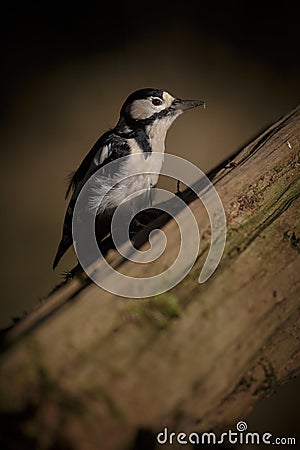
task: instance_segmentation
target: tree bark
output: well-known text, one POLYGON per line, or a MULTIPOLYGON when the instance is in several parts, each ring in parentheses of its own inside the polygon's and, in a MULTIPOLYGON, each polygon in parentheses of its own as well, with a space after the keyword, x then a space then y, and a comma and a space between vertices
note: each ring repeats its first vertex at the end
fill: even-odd
MULTIPOLYGON (((300 227, 299 222, 300 194, 300 108, 299 106, 262 133, 244 148, 210 174, 211 178, 224 206, 227 218, 227 242, 221 262, 214 275, 205 284, 199 284, 197 279, 208 251, 210 239, 210 223, 202 204, 188 189, 181 195, 189 204, 198 223, 202 239, 199 256, 189 275, 170 291, 150 299, 136 300, 117 297, 90 283, 82 274, 59 288, 31 313, 8 332, 1 358, 0 403, 3 448, 64 448, 77 450, 117 450, 143 447, 135 444, 142 431, 155 434, 167 427, 170 432, 222 432, 248 416, 256 401, 298 374, 300 366, 299 314, 300 280, 300 227)), ((157 264, 151 264, 147 276, 157 273, 157 269, 172 264, 175 255, 176 224, 173 219, 162 225, 169 245, 157 264)), ((106 258, 132 276, 145 276, 143 264, 126 262, 111 249, 106 258)), ((167 221, 163 215, 154 222, 160 225, 167 221)))

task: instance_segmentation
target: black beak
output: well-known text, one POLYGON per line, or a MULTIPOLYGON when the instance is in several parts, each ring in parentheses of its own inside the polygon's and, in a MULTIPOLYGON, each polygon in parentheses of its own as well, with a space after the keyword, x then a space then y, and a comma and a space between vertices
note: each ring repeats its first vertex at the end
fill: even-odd
POLYGON ((177 110, 182 110, 182 111, 186 110, 203 105, 204 105, 205 108, 205 102, 200 100, 187 100, 175 99, 173 102, 172 106, 177 110))

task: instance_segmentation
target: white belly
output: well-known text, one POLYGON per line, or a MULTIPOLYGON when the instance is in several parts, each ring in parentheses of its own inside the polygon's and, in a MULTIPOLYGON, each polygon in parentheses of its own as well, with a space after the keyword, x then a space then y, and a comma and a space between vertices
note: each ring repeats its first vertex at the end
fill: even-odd
POLYGON ((93 190, 93 195, 91 196, 90 205, 92 209, 96 208, 99 214, 105 211, 113 210, 126 200, 132 199, 131 206, 135 203, 138 209, 145 208, 151 206, 151 188, 156 185, 161 169, 163 161, 163 153, 150 153, 146 159, 144 152, 139 152, 127 157, 120 167, 119 172, 112 177, 99 177, 93 190))

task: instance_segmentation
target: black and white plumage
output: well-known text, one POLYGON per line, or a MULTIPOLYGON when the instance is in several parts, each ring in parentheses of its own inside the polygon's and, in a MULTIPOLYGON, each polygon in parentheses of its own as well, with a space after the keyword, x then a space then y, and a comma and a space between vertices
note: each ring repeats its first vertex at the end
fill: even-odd
MULTIPOLYGON (((72 222, 74 207, 80 191, 90 177, 101 168, 105 167, 109 162, 135 154, 141 155, 138 159, 140 167, 145 169, 145 176, 142 176, 142 186, 140 177, 129 176, 135 172, 128 157, 128 162, 122 160, 122 172, 129 175, 128 181, 119 191, 113 190, 109 194, 104 209, 99 208, 97 212, 98 225, 97 230, 102 228, 102 238, 108 233, 110 220, 116 207, 125 199, 136 190, 145 189, 150 190, 157 183, 158 175, 146 174, 147 170, 152 165, 151 152, 158 152, 163 154, 165 147, 165 140, 167 131, 175 119, 185 110, 204 104, 204 101, 177 99, 167 92, 159 89, 145 88, 134 92, 128 97, 121 108, 119 120, 115 128, 106 132, 99 138, 73 175, 66 193, 66 197, 72 192, 71 198, 65 215, 62 236, 53 265, 53 270, 73 242, 72 233, 72 222)), ((153 163, 157 164, 157 158, 153 159, 153 163)), ((161 167, 157 167, 159 173, 161 167)))

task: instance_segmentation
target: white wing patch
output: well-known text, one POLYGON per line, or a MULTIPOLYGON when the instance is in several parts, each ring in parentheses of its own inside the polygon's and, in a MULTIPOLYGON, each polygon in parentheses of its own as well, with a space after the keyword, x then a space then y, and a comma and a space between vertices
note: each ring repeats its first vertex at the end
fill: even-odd
POLYGON ((103 163, 106 158, 110 155, 111 151, 111 144, 108 144, 101 148, 96 154, 94 158, 94 163, 99 166, 103 163))

